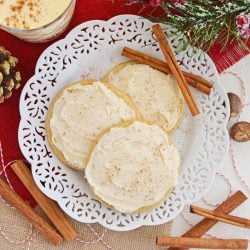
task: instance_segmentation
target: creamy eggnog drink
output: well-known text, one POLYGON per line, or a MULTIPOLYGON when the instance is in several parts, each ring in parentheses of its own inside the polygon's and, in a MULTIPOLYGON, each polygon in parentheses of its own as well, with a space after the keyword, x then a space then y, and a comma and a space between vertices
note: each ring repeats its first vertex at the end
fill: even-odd
POLYGON ((75 4, 75 0, 0 0, 0 27, 8 32, 13 34, 22 39, 33 42, 41 42, 49 40, 54 37, 60 34, 64 31, 68 24, 72 16, 74 10, 75 4))

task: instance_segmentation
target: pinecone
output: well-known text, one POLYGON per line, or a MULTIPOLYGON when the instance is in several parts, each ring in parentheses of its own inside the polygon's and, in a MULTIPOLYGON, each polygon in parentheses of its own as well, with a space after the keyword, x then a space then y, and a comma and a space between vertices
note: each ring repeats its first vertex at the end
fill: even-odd
POLYGON ((2 47, 0 47, 0 103, 3 103, 5 99, 9 98, 12 94, 13 89, 18 89, 20 86, 21 77, 20 72, 16 72, 15 69, 16 64, 17 66, 18 60, 16 57, 11 56, 11 54, 9 51, 2 47))

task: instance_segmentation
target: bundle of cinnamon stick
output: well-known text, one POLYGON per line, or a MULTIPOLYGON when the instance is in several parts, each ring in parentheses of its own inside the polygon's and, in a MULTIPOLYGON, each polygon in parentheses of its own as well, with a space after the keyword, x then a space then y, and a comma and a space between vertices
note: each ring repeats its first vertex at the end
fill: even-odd
POLYGON ((153 32, 160 46, 162 52, 166 60, 166 63, 160 60, 151 56, 144 54, 143 53, 127 47, 123 48, 122 55, 127 57, 139 63, 146 64, 152 67, 168 74, 172 74, 176 81, 190 110, 190 111, 193 116, 198 115, 200 111, 194 98, 190 90, 189 89, 188 84, 193 87, 205 94, 209 95, 213 86, 209 81, 199 76, 181 70, 179 65, 176 59, 174 54, 169 45, 165 35, 160 25, 158 24, 153 26, 153 32))
MULTIPOLYGON (((153 68, 168 74, 171 74, 171 71, 167 62, 165 62, 159 59, 146 54, 128 47, 124 47, 121 54, 126 57, 138 63, 145 64, 150 66, 153 68)), ((209 81, 202 77, 185 71, 182 71, 183 74, 188 84, 197 90, 207 95, 209 95, 210 94, 213 87, 213 86, 209 81)))
POLYGON ((57 245, 63 240, 70 241, 76 239, 77 233, 66 218, 66 217, 57 204, 46 196, 39 190, 34 181, 30 170, 26 164, 23 161, 19 160, 11 165, 11 167, 27 189, 31 194, 41 208, 45 213, 55 227, 55 228, 46 222, 43 218, 38 215, 34 209, 30 206, 14 191, 0 178, 0 196, 13 206, 24 216, 32 223, 34 227, 40 231, 53 245, 57 245))
POLYGON ((230 197, 220 205, 213 211, 192 206, 190 207, 191 211, 197 214, 204 216, 205 218, 180 237, 158 236, 155 243, 159 246, 169 247, 168 250, 176 250, 182 248, 192 248, 223 249, 247 249, 248 245, 248 240, 244 239, 199 239, 219 221, 229 223, 237 226, 248 225, 249 220, 246 219, 228 215, 232 211, 246 200, 247 198, 241 191, 237 191, 235 194, 230 197), (225 217, 227 219, 224 221, 225 217), (213 214, 213 216, 209 215, 213 214))

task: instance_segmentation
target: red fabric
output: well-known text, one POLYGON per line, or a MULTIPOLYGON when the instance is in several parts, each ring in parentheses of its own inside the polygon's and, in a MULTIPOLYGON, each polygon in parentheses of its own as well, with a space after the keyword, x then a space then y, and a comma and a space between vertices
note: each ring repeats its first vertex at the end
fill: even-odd
MULTIPOLYGON (((19 120, 20 120, 19 109, 19 99, 22 88, 14 92, 12 97, 3 104, 0 104, 0 141, 2 145, 5 164, 6 164, 10 161, 17 159, 24 159, 19 149, 17 137, 19 120)), ((124 1, 115 0, 113 4, 111 0, 78 0, 75 13, 72 21, 66 33, 70 31, 75 26, 87 20, 98 19, 106 20, 116 15, 123 14, 138 14, 141 9, 141 6, 124 6, 124 1)), ((0 46, 3 46, 12 52, 13 55, 19 58, 19 63, 18 67, 22 75, 22 84, 24 85, 27 80, 34 74, 35 65, 38 58, 42 51, 55 41, 42 44, 33 44, 22 41, 0 30, 0 46)), ((218 47, 215 47, 211 50, 210 55, 214 60, 220 72, 234 63, 248 53, 242 50, 237 46, 230 46, 230 48, 220 54, 218 47)), ((30 201, 33 206, 35 203, 13 172, 8 167, 7 172, 12 184, 17 192, 25 199, 30 201)), ((146 14, 141 11, 141 15, 146 14)), ((65 34, 64 35, 57 39, 63 38, 65 34)), ((2 167, 0 163, 0 172, 2 167)))
MULTIPOLYGON (((233 43, 229 45, 223 50, 222 49, 220 45, 217 45, 213 46, 209 52, 210 57, 212 58, 215 63, 216 66, 219 73, 223 72, 226 69, 238 61, 245 56, 249 54, 249 51, 245 48, 244 47, 239 45, 237 42, 233 42, 233 43)), ((250 40, 248 43, 248 48, 250 48, 250 40)))

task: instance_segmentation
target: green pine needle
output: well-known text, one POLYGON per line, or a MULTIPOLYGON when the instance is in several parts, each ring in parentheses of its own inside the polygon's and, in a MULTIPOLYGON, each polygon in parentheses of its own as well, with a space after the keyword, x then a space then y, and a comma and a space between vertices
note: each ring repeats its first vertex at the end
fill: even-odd
POLYGON ((168 25, 174 29, 176 34, 181 33, 185 35, 187 39, 187 41, 179 43, 178 50, 184 50, 190 46, 202 49, 207 51, 216 43, 220 43, 224 49, 229 44, 236 40, 241 44, 247 48, 246 41, 242 40, 238 31, 236 20, 237 16, 241 14, 250 14, 250 2, 247 0, 233 0, 223 4, 215 0, 186 0, 185 4, 173 4, 166 0, 167 1, 162 1, 161 5, 166 15, 165 17, 160 19, 158 17, 156 20, 168 25))

